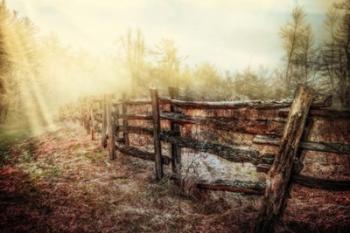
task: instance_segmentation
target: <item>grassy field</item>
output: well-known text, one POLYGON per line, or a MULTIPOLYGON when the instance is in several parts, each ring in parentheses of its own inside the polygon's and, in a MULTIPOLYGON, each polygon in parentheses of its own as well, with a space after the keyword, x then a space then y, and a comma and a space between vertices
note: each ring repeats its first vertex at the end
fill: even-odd
MULTIPOLYGON (((3 139, 1 147, 0 188, 0 232, 143 232, 249 232, 254 223, 259 205, 259 197, 220 192, 201 192, 194 196, 185 195, 165 177, 161 182, 154 182, 153 163, 118 154, 117 160, 109 162, 106 150, 100 147, 98 139, 92 142, 80 127, 73 125, 64 125, 56 130, 29 137, 28 132, 14 129, 1 134, 3 139)), ((291 199, 284 215, 283 222, 279 224, 280 232, 313 232, 345 232, 350 222, 350 203, 349 192, 333 193, 296 187, 292 188, 291 199)))

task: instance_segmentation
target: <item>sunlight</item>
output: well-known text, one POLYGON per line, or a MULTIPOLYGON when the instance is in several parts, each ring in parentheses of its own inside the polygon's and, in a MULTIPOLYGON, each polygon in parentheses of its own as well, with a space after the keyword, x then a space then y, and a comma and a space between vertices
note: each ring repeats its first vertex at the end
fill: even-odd
POLYGON ((39 27, 42 34, 58 34, 63 43, 76 49, 81 48, 99 57, 119 53, 116 41, 130 28, 138 28, 142 30, 146 38, 147 46, 153 46, 164 38, 172 38, 181 49, 183 56, 187 56, 186 62, 192 66, 199 63, 208 62, 216 65, 220 70, 243 69, 248 65, 257 69, 260 65, 267 66, 274 66, 279 64, 281 52, 277 29, 283 21, 287 20, 288 13, 296 4, 305 5, 312 13, 310 17, 316 28, 316 33, 322 33, 317 23, 321 21, 320 16, 333 1, 321 0, 303 0, 299 1, 289 0, 244 0, 237 1, 221 0, 217 1, 211 0, 201 1, 197 0, 175 1, 145 0, 117 1, 109 0, 98 2, 91 0, 74 0, 66 1, 54 0, 50 1, 40 0, 13 0, 8 3, 11 8, 19 11, 21 15, 30 17, 39 27), (260 37, 259 42, 254 39, 260 37))
POLYGON ((350 0, 54 0, 0 0, 0 233, 25 232, 126 232, 192 233, 250 232, 254 233, 289 232, 327 232, 348 233, 350 222, 350 55, 350 0))
MULTIPOLYGON (((23 115, 33 133, 40 127, 54 126, 56 119, 56 112, 63 105, 87 96, 100 95, 108 93, 118 95, 127 92, 132 95, 146 95, 148 86, 157 86, 161 88, 174 85, 181 85, 189 89, 195 87, 203 92, 208 92, 216 85, 223 85, 220 98, 232 98, 243 89, 238 87, 243 80, 268 79, 271 75, 266 70, 276 67, 280 67, 283 62, 284 51, 278 33, 282 21, 287 21, 289 11, 296 5, 295 1, 260 0, 236 1, 221 0, 217 1, 172 1, 166 2, 158 0, 122 1, 115 2, 110 0, 98 4, 92 0, 74 0, 67 2, 56 0, 50 2, 42 0, 14 0, 3 5, 4 11, 3 28, 5 49, 12 64, 11 74, 7 78, 14 86, 18 85, 19 89, 10 94, 18 97, 11 100, 10 106, 23 115), (234 75, 236 82, 235 86, 220 84, 225 80, 231 80, 234 75), (182 17, 174 17, 178 13, 182 17), (168 41, 166 45, 161 43, 168 41)), ((330 1, 300 1, 300 5, 304 5, 311 11, 309 19, 311 27, 316 25, 315 36, 319 35, 318 29, 322 18, 321 14, 330 5, 330 1)), ((265 98, 276 96, 274 92, 261 94, 265 98)), ((270 83, 262 81, 254 81, 256 85, 270 85, 270 83)), ((281 72, 276 68, 274 75, 281 76, 281 72)), ((248 93, 249 98, 260 95, 248 93)), ((251 89, 261 89, 251 85, 251 89)))

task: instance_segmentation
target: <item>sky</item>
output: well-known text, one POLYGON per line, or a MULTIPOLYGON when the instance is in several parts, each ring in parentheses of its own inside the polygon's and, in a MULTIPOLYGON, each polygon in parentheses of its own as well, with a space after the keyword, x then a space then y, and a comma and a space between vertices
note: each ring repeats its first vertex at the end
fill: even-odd
POLYGON ((292 8, 298 4, 304 6, 305 10, 317 36, 321 36, 324 16, 327 8, 333 0, 99 0, 6 0, 9 8, 17 11, 19 15, 29 17, 39 29, 41 34, 55 34, 64 44, 76 48, 83 48, 98 56, 112 55, 118 52, 118 39, 130 29, 140 29, 144 34, 146 43, 149 47, 153 47, 162 39, 173 39, 180 52, 180 56, 185 58, 185 62, 191 66, 205 62, 211 63, 223 71, 237 71, 247 67, 256 68, 263 66, 269 68, 278 66, 281 62, 283 52, 279 34, 280 27, 288 21, 292 8))

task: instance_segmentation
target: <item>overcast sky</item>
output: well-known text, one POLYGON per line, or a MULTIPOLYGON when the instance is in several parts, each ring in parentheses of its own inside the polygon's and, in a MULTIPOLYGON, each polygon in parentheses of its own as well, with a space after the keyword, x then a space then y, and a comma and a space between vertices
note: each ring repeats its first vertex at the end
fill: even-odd
POLYGON ((222 71, 227 70, 235 71, 249 66, 255 68, 261 65, 272 68, 280 63, 283 53, 279 36, 279 29, 289 19, 292 8, 297 4, 304 7, 317 35, 322 33, 323 20, 325 11, 332 1, 327 0, 193 0, 59 0, 7 0, 7 5, 18 12, 22 16, 28 16, 40 29, 41 33, 47 34, 54 33, 66 44, 76 48, 81 47, 88 50, 97 55, 111 54, 115 52, 117 39, 130 28, 140 28, 144 33, 147 45, 153 46, 163 38, 173 39, 178 47, 181 55, 187 57, 186 63, 192 65, 204 62, 212 63, 222 71))

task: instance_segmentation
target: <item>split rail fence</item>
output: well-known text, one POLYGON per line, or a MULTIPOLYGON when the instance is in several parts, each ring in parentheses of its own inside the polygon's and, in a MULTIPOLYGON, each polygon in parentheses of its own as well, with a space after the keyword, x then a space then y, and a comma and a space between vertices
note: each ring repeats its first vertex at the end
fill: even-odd
POLYGON ((337 180, 306 175, 301 172, 304 166, 303 159, 307 153, 321 153, 325 156, 339 156, 344 158, 350 167, 350 111, 330 110, 331 98, 315 100, 314 91, 304 86, 300 86, 295 95, 294 99, 290 101, 241 101, 221 102, 187 101, 181 100, 178 89, 169 87, 169 97, 165 98, 159 96, 156 89, 150 89, 150 99, 130 100, 124 97, 116 101, 111 96, 106 96, 102 99, 88 100, 82 106, 80 120, 90 133, 93 140, 98 132, 101 136, 101 144, 109 149, 109 156, 111 160, 116 159, 118 152, 145 160, 154 161, 156 179, 162 179, 165 165, 171 165, 171 178, 177 181, 181 181, 181 156, 183 147, 196 151, 214 154, 228 161, 242 163, 250 163, 256 166, 258 172, 267 173, 266 182, 250 182, 235 180, 198 181, 197 187, 201 189, 237 192, 246 194, 263 195, 263 202, 254 232, 272 232, 274 223, 278 219, 288 195, 289 185, 295 183, 304 186, 334 191, 350 190, 350 179, 337 180), (248 146, 245 139, 237 140, 230 144, 211 140, 199 140, 192 136, 191 127, 203 126, 209 134, 212 130, 250 135, 248 146), (154 151, 150 152, 131 145, 129 141, 130 134, 139 135, 147 135, 152 138, 154 151), (147 113, 141 114, 129 110, 134 108, 149 109, 147 113), (170 144, 169 156, 164 154, 163 144, 170 144), (140 125, 129 124, 134 121, 143 122, 148 126, 140 125), (339 123, 341 127, 333 127, 339 123))

